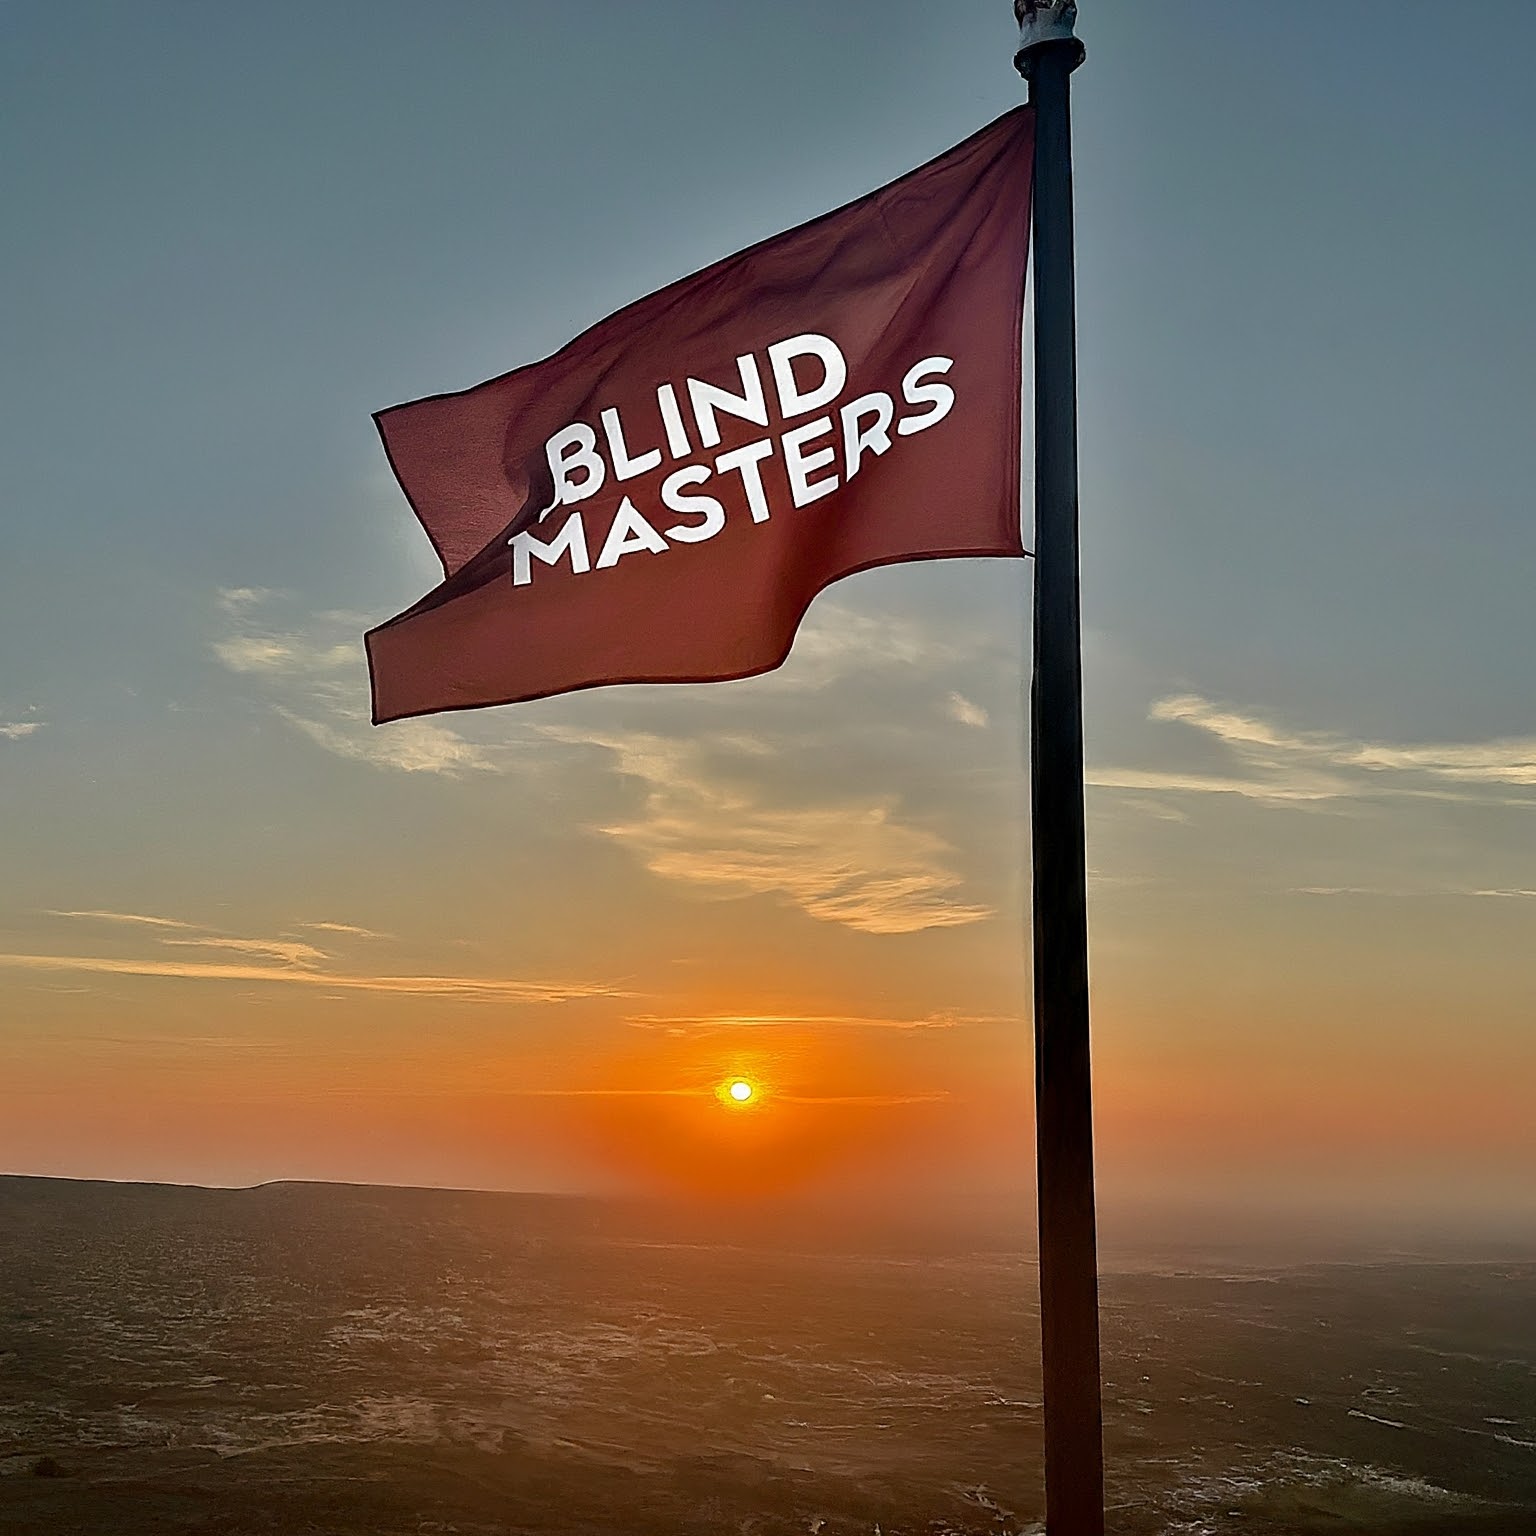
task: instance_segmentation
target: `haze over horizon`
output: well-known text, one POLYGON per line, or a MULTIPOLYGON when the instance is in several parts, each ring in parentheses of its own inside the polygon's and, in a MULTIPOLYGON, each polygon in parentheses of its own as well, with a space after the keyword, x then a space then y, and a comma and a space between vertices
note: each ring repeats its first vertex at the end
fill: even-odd
MULTIPOLYGON (((783 670, 731 685, 621 689, 371 728, 360 635, 436 582, 433 554, 387 470, 369 413, 542 357, 620 303, 895 178, 1023 99, 1003 0, 747 6, 375 5, 364 30, 346 6, 59 8, 25 0, 0 15, 10 237, 0 255, 8 359, 0 416, 10 507, 0 589, 0 1171, 237 1186, 289 1179, 920 1207, 1019 1205, 1033 1186, 1024 720, 1028 567, 967 560, 867 573, 819 598, 783 670)), ((1080 19, 1090 55, 1075 87, 1092 953, 1099 1169, 1106 1209, 1279 1212, 1499 1230, 1536 1215, 1536 929, 1530 377, 1533 129, 1524 106, 1536 11, 1508 0, 1456 31, 1438 7, 1367 3, 1315 16, 1199 0, 1168 19, 1101 0, 1080 19)))

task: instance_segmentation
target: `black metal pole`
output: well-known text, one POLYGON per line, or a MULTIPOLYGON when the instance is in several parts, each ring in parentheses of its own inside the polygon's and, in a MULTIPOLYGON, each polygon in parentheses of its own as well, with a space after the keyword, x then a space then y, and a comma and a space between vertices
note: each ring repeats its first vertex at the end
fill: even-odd
POLYGON ((1031 699, 1033 899, 1037 1156, 1047 1536, 1102 1536, 1104 1521, 1102 1430, 1088 992, 1081 660, 1079 592, 1075 290, 1069 78, 1084 56, 1072 31, 1076 5, 1015 0, 1023 41, 1015 62, 1028 80, 1036 119, 1033 198, 1035 361, 1035 511, 1034 668, 1031 699))

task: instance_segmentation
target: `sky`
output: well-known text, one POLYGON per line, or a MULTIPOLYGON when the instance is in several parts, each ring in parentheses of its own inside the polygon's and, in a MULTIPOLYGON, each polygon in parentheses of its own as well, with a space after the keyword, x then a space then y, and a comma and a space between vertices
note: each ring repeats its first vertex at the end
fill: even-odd
MULTIPOLYGON (((542 358, 604 314, 690 270, 854 198, 938 153, 1022 100, 1007 0, 399 4, 6 3, 0 6, 0 292, 5 362, 0 382, 0 1170, 228 1184, 287 1178, 900 1203, 1025 1202, 1032 1180, 1024 697, 1028 566, 951 561, 863 574, 819 598, 784 669, 744 683, 613 690, 372 728, 360 635, 434 586, 439 569, 384 461, 369 413, 542 358), (745 1111, 717 1096, 738 1075, 759 1088, 745 1111)), ((1453 26, 1443 5, 1363 0, 1332 8, 1091 0, 1075 94, 1090 912, 1099 1179, 1106 1207, 1531 1215, 1536 1173, 1536 698, 1531 685, 1536 459, 1528 81, 1536 8, 1504 0, 1453 26)))

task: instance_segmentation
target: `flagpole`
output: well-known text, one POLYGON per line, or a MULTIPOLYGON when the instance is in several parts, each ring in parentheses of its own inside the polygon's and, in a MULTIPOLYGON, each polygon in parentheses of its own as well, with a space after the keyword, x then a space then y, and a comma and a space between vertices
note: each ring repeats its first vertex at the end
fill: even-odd
POLYGON ((1078 520, 1075 300, 1069 79, 1085 55, 1073 32, 1077 7, 1068 0, 1014 0, 1022 38, 1014 62, 1027 81, 1036 120, 1033 191, 1035 467, 1034 673, 1031 693, 1033 908, 1038 1216, 1043 1375, 1047 1536, 1101 1536, 1105 1530, 1088 994, 1078 520))

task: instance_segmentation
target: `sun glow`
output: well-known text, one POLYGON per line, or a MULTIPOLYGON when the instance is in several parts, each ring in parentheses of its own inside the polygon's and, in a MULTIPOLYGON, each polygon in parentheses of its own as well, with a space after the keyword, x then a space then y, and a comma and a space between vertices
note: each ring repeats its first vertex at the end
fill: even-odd
POLYGON ((729 1077, 719 1078, 714 1085, 714 1101, 730 1109, 762 1109, 766 1090, 761 1078, 737 1068, 729 1077))
POLYGON ((738 1069, 738 1073, 718 1081, 714 1091, 716 1101, 727 1108, 739 1110, 760 1108, 764 1101, 764 1088, 762 1082, 754 1076, 742 1074, 738 1069))

